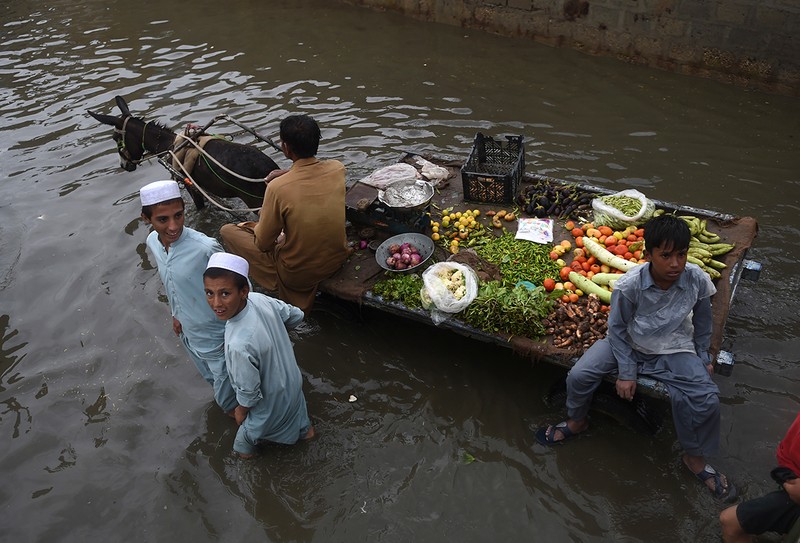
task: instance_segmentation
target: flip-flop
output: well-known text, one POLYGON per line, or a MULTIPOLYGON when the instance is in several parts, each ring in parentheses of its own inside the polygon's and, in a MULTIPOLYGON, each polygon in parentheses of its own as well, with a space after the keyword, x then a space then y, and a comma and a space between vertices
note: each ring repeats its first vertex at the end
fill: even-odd
POLYGON ((696 478, 705 484, 706 480, 713 478, 714 480, 714 490, 710 490, 715 498, 723 502, 731 502, 735 500, 738 494, 735 485, 729 480, 727 480, 727 486, 723 485, 722 480, 722 475, 710 465, 706 464, 700 472, 694 474, 696 478))
POLYGON ((555 425, 550 425, 538 428, 535 434, 537 442, 546 446, 550 446, 564 442, 578 434, 571 431, 566 421, 563 421, 555 425), (556 430, 560 431, 564 437, 558 441, 554 439, 556 430))

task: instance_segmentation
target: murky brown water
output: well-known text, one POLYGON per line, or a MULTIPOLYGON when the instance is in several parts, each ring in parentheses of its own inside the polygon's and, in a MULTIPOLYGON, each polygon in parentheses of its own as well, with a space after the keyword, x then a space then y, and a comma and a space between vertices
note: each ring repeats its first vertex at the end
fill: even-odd
MULTIPOLYGON (((238 462, 229 453, 234 433, 230 422, 212 406, 208 390, 172 335, 159 279, 144 251, 145 227, 139 220, 138 187, 166 175, 157 163, 128 174, 119 170, 109 131, 85 114, 87 109, 112 114, 114 95, 125 96, 133 112, 175 128, 226 112, 270 135, 288 112, 310 112, 323 126, 322 156, 340 158, 354 181, 412 149, 465 158, 476 132, 526 135, 528 171, 617 188, 635 186, 652 197, 757 218, 761 228, 752 256, 765 265, 760 282, 741 286, 728 321, 726 346, 739 362, 731 378, 718 377, 723 399, 723 451, 717 460, 751 497, 768 489, 775 444, 800 407, 796 263, 800 248, 800 102, 446 26, 433 25, 327 2, 156 2, 7 0, 0 8, 0 325, 0 504, 3 538, 12 541, 565 541, 715 541, 719 508, 680 466, 672 428, 647 438, 599 416, 589 437, 552 451, 534 445, 531 429, 560 415, 547 410, 541 398, 562 370, 517 359, 504 350, 368 311, 359 316, 340 309, 318 310, 295 338, 308 401, 321 437, 311 444, 269 450, 254 462, 238 462)), ((231 217, 219 211, 189 211, 189 225, 213 234, 231 217)))

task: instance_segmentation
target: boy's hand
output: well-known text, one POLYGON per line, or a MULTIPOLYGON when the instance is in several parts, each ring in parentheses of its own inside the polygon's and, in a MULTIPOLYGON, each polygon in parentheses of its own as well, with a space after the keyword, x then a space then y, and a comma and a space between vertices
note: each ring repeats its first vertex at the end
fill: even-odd
POLYGON ((637 384, 635 380, 624 380, 618 379, 616 382, 616 389, 617 393, 621 398, 629 401, 633 399, 635 392, 637 384))
POLYGON ((782 486, 789 496, 795 503, 800 504, 800 478, 797 478, 786 481, 782 486))
POLYGON ((182 331, 182 326, 179 320, 174 317, 173 318, 173 329, 174 333, 179 337, 182 331))
POLYGON ((236 421, 237 425, 241 425, 244 421, 250 408, 239 405, 234 409, 234 417, 236 421))
POLYGON ((714 364, 712 363, 708 363, 706 366, 706 368, 710 376, 714 377, 714 364))

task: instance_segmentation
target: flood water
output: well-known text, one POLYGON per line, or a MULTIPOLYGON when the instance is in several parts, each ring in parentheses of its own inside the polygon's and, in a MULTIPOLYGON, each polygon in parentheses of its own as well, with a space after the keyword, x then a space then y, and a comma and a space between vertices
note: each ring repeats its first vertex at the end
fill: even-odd
MULTIPOLYGON (((322 306, 293 337, 319 439, 307 444, 267 449, 256 461, 242 462, 230 455, 235 427, 212 403, 210 393, 173 335, 161 283, 143 244, 149 229, 139 220, 138 188, 167 174, 157 162, 130 173, 120 170, 109 128, 88 117, 86 110, 115 115, 114 95, 125 96, 133 113, 177 129, 227 113, 273 137, 283 116, 298 112, 312 114, 324 129, 320 157, 342 159, 353 182, 411 149, 465 159, 476 133, 525 135, 528 171, 619 189, 635 187, 651 197, 758 219, 760 231, 750 255, 765 266, 758 282, 740 284, 729 317, 724 348, 736 354, 733 376, 716 378, 722 398, 722 450, 715 460, 749 498, 773 489, 769 477, 776 445, 799 409, 797 262, 800 246, 800 102, 524 42, 324 1, 167 2, 103 0, 4 1, 0 9, 0 407, 0 537, 7 541, 718 541, 718 505, 682 467, 672 425, 651 437, 597 415, 588 436, 553 450, 535 444, 531 429, 564 415, 545 406, 541 398, 564 370, 517 358, 509 351, 373 312, 322 306)), ((187 224, 211 235, 238 218, 210 208, 198 213, 189 203, 187 224)))

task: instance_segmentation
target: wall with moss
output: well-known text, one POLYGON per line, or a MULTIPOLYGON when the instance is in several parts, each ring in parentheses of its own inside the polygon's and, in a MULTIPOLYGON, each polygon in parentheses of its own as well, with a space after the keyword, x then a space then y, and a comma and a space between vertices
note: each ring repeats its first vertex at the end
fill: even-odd
POLYGON ((346 0, 350 4, 398 12, 421 19, 533 40, 555 46, 569 47, 593 54, 614 56, 622 60, 681 73, 713 78, 721 81, 783 94, 800 95, 800 0, 444 0, 346 0))

